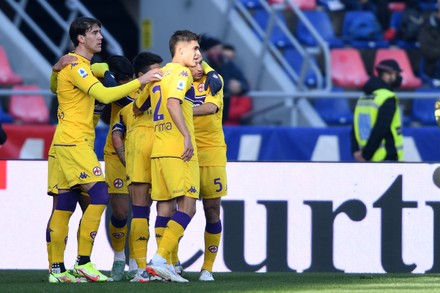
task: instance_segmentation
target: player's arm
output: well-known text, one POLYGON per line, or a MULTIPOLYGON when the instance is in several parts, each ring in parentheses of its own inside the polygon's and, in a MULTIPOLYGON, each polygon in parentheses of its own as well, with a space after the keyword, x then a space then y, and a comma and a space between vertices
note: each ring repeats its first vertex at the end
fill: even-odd
POLYGON ((189 161, 192 157, 194 153, 194 148, 191 141, 191 136, 185 121, 181 106, 181 102, 179 99, 170 97, 167 101, 167 108, 172 118, 174 123, 184 138, 184 151, 180 158, 184 161, 189 161))
POLYGON ((66 66, 72 63, 73 62, 77 61, 77 57, 73 56, 67 54, 65 55, 64 55, 56 62, 52 68, 52 72, 50 78, 50 89, 52 93, 56 94, 57 88, 57 77, 59 72, 66 66))
POLYGON ((193 115, 196 116, 204 116, 214 114, 218 112, 218 107, 214 103, 208 102, 209 103, 204 103, 201 105, 193 108, 193 115))
POLYGON ((96 82, 89 87, 87 92, 101 102, 105 103, 107 104, 118 100, 122 97, 127 95, 138 88, 142 85, 147 84, 151 82, 161 80, 155 74, 161 75, 162 71, 159 69, 153 69, 136 79, 125 84, 110 88, 107 88, 103 85, 96 79, 96 82))
POLYGON ((114 147, 116 153, 118 157, 124 166, 126 165, 125 157, 125 153, 124 138, 126 129, 125 125, 121 122, 116 122, 112 129, 112 143, 114 147))
POLYGON ((211 67, 204 61, 202 61, 202 66, 203 72, 207 77, 205 83, 205 84, 208 89, 209 86, 212 95, 216 95, 222 88, 223 86, 223 82, 219 77, 219 76, 215 70, 211 67))

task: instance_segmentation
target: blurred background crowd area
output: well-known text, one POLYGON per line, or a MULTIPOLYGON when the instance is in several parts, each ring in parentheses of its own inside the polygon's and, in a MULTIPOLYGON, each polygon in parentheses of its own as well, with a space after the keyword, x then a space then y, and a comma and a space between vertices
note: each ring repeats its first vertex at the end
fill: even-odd
POLYGON ((395 58, 403 69, 403 84, 398 90, 405 127, 437 125, 433 114, 434 101, 440 88, 440 9, 436 0, 402 1, 376 0, 186 0, 143 1, 137 0, 86 1, 72 0, 44 0, 28 1, 6 0, 0 2, 0 122, 4 124, 56 124, 57 99, 48 89, 51 66, 71 48, 67 31, 70 21, 80 15, 94 16, 103 23, 104 49, 93 61, 105 61, 107 57, 114 54, 123 55, 131 59, 140 51, 149 51, 161 55, 166 62, 170 59, 167 40, 176 29, 189 29, 203 36, 201 44, 205 58, 220 73, 226 75, 224 125, 233 125, 329 127, 351 125, 355 101, 369 77, 376 74, 374 65, 384 59, 395 58), (219 49, 220 61, 209 58, 212 47, 219 49), (241 77, 223 68, 230 62, 241 77))

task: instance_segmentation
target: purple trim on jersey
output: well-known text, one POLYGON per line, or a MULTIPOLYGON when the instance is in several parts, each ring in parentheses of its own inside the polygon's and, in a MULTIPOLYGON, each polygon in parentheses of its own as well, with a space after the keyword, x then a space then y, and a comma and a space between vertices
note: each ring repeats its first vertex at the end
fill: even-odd
POLYGON ((171 218, 169 217, 157 216, 156 219, 155 224, 155 228, 161 227, 166 228, 166 226, 168 222, 171 218))
POLYGON ((117 228, 121 228, 125 226, 127 222, 127 218, 126 218, 122 220, 120 220, 116 218, 112 215, 110 220, 111 220, 112 225, 117 228))
POLYGON ((132 217, 135 218, 144 218, 148 220, 149 218, 150 211, 150 207, 148 206, 137 206, 133 205, 132 208, 132 217))
POLYGON ((46 241, 47 243, 51 242, 50 232, 50 228, 48 229, 46 229, 46 241))
POLYGON ((105 182, 98 182, 94 184, 94 185, 88 192, 88 193, 90 197, 90 203, 93 204, 103 204, 107 205, 108 202, 110 197, 108 193, 108 188, 105 182))
POLYGON ((70 192, 63 193, 59 193, 56 208, 57 210, 61 210, 74 212, 81 192, 78 188, 73 190, 68 191, 70 192))
POLYGON ((173 220, 179 224, 184 228, 182 229, 186 229, 187 225, 190 223, 191 219, 191 217, 187 214, 183 212, 177 211, 176 211, 171 218, 171 220, 173 220))
POLYGON ((202 105, 205 101, 206 97, 206 95, 202 95, 204 96, 195 96, 195 99, 193 103, 194 105, 198 106, 202 105))
POLYGON ((134 101, 134 99, 129 96, 126 96, 122 98, 116 101, 115 100, 115 104, 116 104, 122 108, 123 107, 124 107, 134 101))
POLYGON ((214 223, 206 223, 205 231, 208 233, 213 234, 217 234, 222 232, 222 224, 220 220, 218 222, 214 223))
POLYGON ((194 104, 196 101, 194 86, 192 85, 190 89, 185 93, 185 100, 187 100, 194 104))

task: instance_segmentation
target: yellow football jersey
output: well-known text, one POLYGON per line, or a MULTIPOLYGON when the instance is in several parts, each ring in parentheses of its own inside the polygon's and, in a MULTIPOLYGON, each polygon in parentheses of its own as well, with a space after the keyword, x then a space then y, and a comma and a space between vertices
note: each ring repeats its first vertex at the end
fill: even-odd
POLYGON ((93 141, 95 136, 93 120, 93 112, 95 99, 87 94, 92 85, 100 82, 92 73, 90 69, 90 61, 78 54, 70 53, 70 55, 76 56, 78 60, 77 63, 73 63, 65 67, 59 72, 57 80, 57 91, 59 104, 58 111, 58 131, 55 144, 73 144, 88 141, 93 141))
MULTIPOLYGON (((218 109, 217 113, 209 115, 199 116, 194 116, 194 126, 196 143, 199 155, 199 166, 226 166, 226 146, 222 124, 223 106, 223 88, 214 96, 212 96, 209 90, 205 87, 206 75, 201 79, 194 82, 195 98, 194 108, 208 102, 215 104, 218 109)), ((223 83, 223 78, 219 76, 223 83)))
POLYGON ((180 158, 184 151, 184 138, 175 124, 168 110, 167 105, 168 99, 174 98, 180 100, 183 116, 191 137, 194 148, 194 155, 191 160, 197 160, 197 150, 195 142, 193 119, 193 104, 195 99, 192 74, 189 69, 177 63, 169 63, 162 68, 163 74, 161 81, 155 82, 150 88, 151 105, 153 113, 153 119, 155 135, 155 140, 152 152, 152 158, 165 157, 175 157, 180 158))

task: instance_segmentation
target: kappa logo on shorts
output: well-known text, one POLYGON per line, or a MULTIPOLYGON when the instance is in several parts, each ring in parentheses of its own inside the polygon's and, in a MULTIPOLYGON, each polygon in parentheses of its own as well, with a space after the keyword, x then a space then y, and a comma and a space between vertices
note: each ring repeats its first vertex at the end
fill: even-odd
POLYGON ((79 176, 80 179, 85 179, 90 176, 85 172, 81 172, 79 176))
POLYGON ((96 176, 100 176, 102 175, 102 171, 101 168, 96 166, 96 167, 93 168, 93 174, 96 176))
POLYGON ((93 231, 90 233, 90 237, 93 239, 95 239, 96 235, 97 235, 97 231, 93 231))
POLYGON ((196 193, 197 191, 197 189, 193 186, 192 185, 188 191, 188 192, 192 193, 196 193))
POLYGON ((135 241, 146 241, 149 239, 145 238, 147 237, 141 236, 135 241))
POLYGON ((119 178, 118 178, 114 180, 113 183, 114 187, 117 188, 122 188, 123 186, 123 180, 119 178))
POLYGON ((210 246, 209 245, 208 250, 212 253, 217 253, 218 250, 218 246, 214 245, 210 246))

